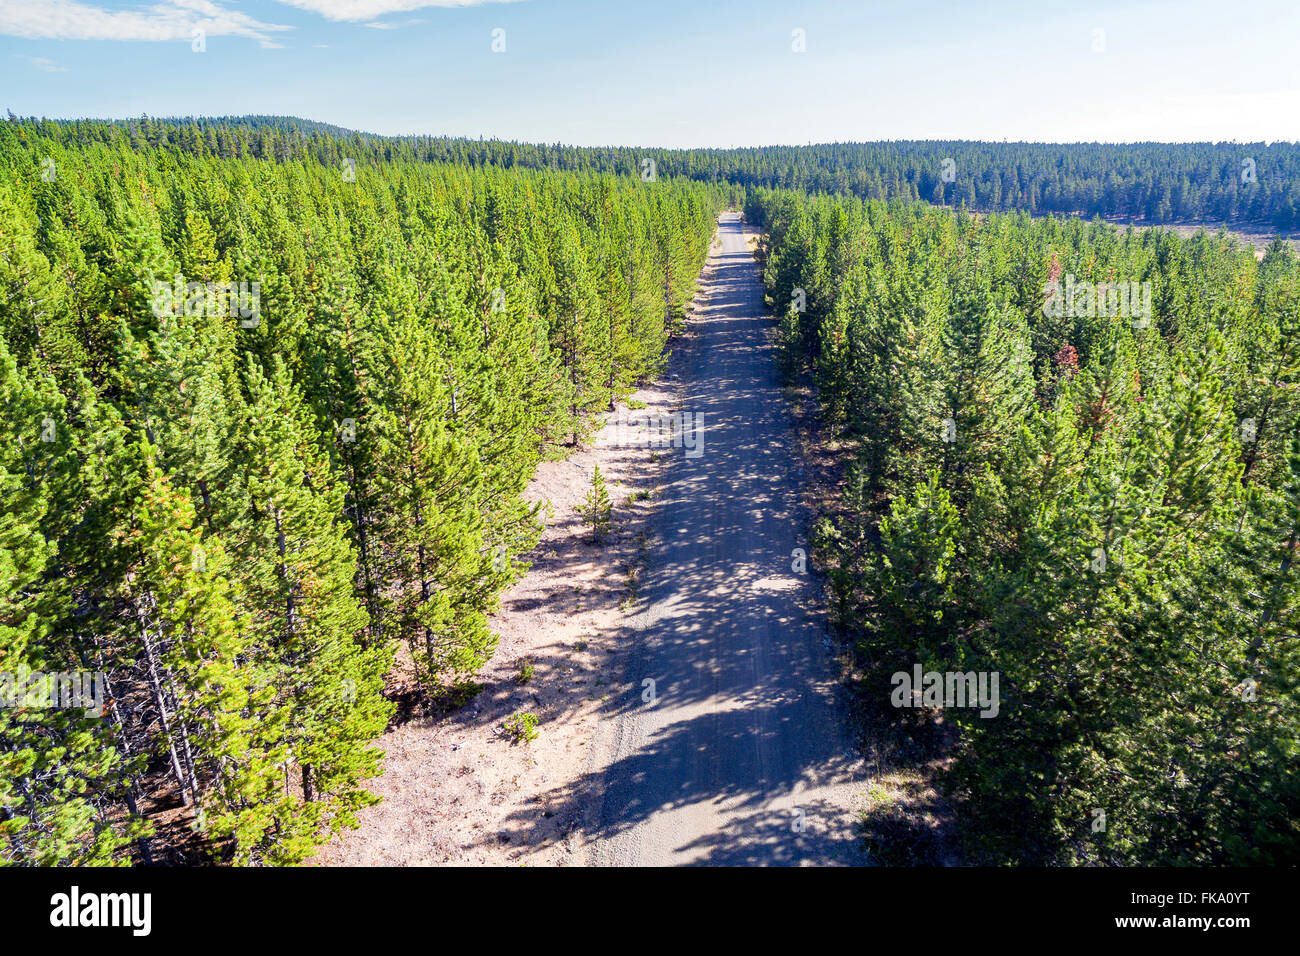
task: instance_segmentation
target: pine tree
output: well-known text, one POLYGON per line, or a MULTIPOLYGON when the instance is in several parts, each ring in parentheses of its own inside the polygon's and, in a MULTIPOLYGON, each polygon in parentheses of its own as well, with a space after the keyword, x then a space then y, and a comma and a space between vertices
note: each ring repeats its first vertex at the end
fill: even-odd
POLYGON ((959 279, 942 332, 942 361, 932 367, 940 421, 932 421, 927 441, 929 459, 937 461, 958 502, 963 505, 969 498, 972 479, 997 457, 1026 411, 1033 396, 1032 376, 1023 321, 994 299, 984 279, 973 274, 959 279))
POLYGON ((555 236, 551 261, 554 277, 546 295, 546 311, 550 318, 552 341, 561 357, 570 387, 571 445, 578 442, 584 429, 583 415, 608 406, 609 395, 601 369, 601 357, 609 354, 609 326, 600 321, 598 297, 580 248, 579 240, 572 225, 560 225, 555 236))
POLYGON ((143 831, 134 823, 116 823, 101 797, 114 793, 121 760, 107 732, 107 724, 91 705, 49 708, 45 681, 52 675, 76 675, 77 687, 91 689, 93 677, 55 626, 58 618, 69 613, 67 597, 52 574, 58 551, 54 541, 56 498, 72 464, 64 401, 48 380, 29 381, 0 342, 0 488, 0 574, 7 583, 0 607, 0 717, 0 862, 64 866, 112 863, 118 850, 143 831))
POLYGON ((226 554, 217 541, 203 538, 194 530, 194 509, 188 494, 174 488, 156 464, 152 447, 144 442, 136 450, 140 464, 140 492, 130 532, 136 563, 124 580, 125 597, 138 623, 138 656, 143 662, 160 723, 159 743, 186 804, 194 809, 196 825, 237 863, 254 861, 256 849, 275 819, 279 802, 278 767, 288 757, 284 749, 258 751, 253 739, 275 734, 288 716, 282 707, 272 706, 269 676, 252 662, 247 634, 232 605, 226 554))
POLYGON ((486 545, 484 517, 478 505, 485 493, 483 469, 473 446, 454 426, 454 393, 441 368, 431 329, 418 315, 415 293, 399 277, 393 276, 389 309, 379 329, 373 380, 383 385, 369 423, 380 465, 376 477, 384 543, 392 562, 385 568, 402 589, 393 606, 394 617, 410 644, 426 688, 435 689, 445 673, 458 680, 474 673, 492 653, 496 640, 485 620, 500 585, 509 575, 486 545))
POLYGON ((612 506, 605 480, 597 464, 593 471, 590 491, 587 496, 582 509, 583 516, 591 529, 591 541, 599 543, 612 529, 612 506))
POLYGON ((872 569, 867 587, 874 596, 881 615, 882 641, 889 645, 901 645, 919 661, 941 656, 950 627, 952 562, 955 554, 958 513, 934 471, 925 484, 918 486, 912 498, 899 497, 894 501, 889 515, 880 521, 879 556, 872 569))
POLYGON ((297 862, 317 838, 323 826, 335 833, 342 825, 355 825, 355 809, 375 802, 360 783, 377 772, 379 753, 368 744, 383 731, 393 707, 383 696, 383 678, 392 660, 384 647, 365 649, 357 642, 366 625, 365 612, 354 595, 355 560, 338 520, 342 502, 308 413, 292 384, 283 361, 276 361, 268 378, 250 357, 245 373, 249 399, 242 418, 237 458, 246 464, 239 483, 249 508, 236 524, 235 564, 255 648, 275 687, 276 699, 289 712, 281 741, 295 765, 304 806, 295 806, 276 826, 276 846, 268 851, 278 861, 297 862))
POLYGON ((85 354, 78 344, 68 308, 66 287, 57 280, 50 262, 37 247, 29 211, 21 208, 8 185, 0 185, 0 331, 11 353, 25 365, 34 365, 52 374, 68 376, 85 363, 85 354))

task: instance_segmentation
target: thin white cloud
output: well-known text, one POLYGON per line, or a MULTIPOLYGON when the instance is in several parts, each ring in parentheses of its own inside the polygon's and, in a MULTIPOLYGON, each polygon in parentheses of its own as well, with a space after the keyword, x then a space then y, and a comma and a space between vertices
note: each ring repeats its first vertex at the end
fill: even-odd
POLYGON ((207 37, 238 36, 253 39, 266 48, 278 47, 271 34, 293 28, 287 26, 261 22, 243 13, 227 9, 212 0, 164 0, 136 10, 111 10, 74 0, 0 0, 0 34, 29 38, 72 40, 168 41, 191 40, 196 29, 201 29, 207 37))
POLYGON ((390 13, 406 12, 431 7, 456 8, 479 6, 491 3, 513 2, 513 0, 277 0, 282 3, 318 14, 330 20, 343 22, 370 21, 390 13))
POLYGON ((402 21, 376 21, 364 23, 363 26, 370 28, 382 30, 392 30, 401 27, 408 27, 422 24, 428 21, 422 18, 409 18, 402 21))
POLYGON ((55 61, 45 57, 29 56, 24 57, 34 68, 41 71, 53 73, 58 72, 67 72, 68 68, 62 66, 55 61))

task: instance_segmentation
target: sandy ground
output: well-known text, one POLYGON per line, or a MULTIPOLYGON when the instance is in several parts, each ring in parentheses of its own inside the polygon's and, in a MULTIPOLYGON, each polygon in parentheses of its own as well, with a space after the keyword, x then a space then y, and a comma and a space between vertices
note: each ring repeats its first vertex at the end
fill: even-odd
MULTIPOLYGON (((1270 243, 1279 235, 1289 243, 1294 251, 1300 254, 1300 233, 1277 233, 1264 224, 1234 224, 1227 229, 1227 234, 1243 245, 1252 247, 1256 260, 1262 260, 1270 243)), ((1216 235, 1221 227, 1210 223, 1172 223, 1162 226, 1148 226, 1144 224, 1116 221, 1111 223, 1121 228, 1131 224, 1135 229, 1166 228, 1183 238, 1189 238, 1199 233, 1202 229, 1211 235, 1216 235)))
MULTIPOLYGON (((607 715, 628 654, 626 615, 636 601, 649 538, 649 523, 669 460, 684 449, 648 447, 638 417, 675 411, 681 363, 675 355, 663 380, 636 392, 588 446, 562 461, 541 463, 525 495, 531 500, 549 502, 551 514, 527 575, 505 594, 492 626, 501 637, 497 653, 478 677, 485 689, 462 709, 437 719, 416 718, 390 731, 376 743, 386 752, 385 772, 370 784, 383 803, 360 812, 361 826, 320 849, 314 862, 320 865, 561 865, 584 862, 580 838, 582 807, 570 799, 558 799, 591 769, 590 745, 595 725, 607 715), (598 463, 614 506, 615 533, 600 544, 591 543, 577 510, 589 492, 592 470, 598 463), (532 742, 513 742, 500 733, 501 722, 518 711, 538 716, 538 735, 532 742), (526 684, 518 679, 525 663, 534 669, 526 684)), ((718 262, 710 260, 693 310, 705 309, 710 277, 718 262)), ((672 349, 691 348, 691 322, 672 349)))
MULTIPOLYGON (((1256 258, 1262 260, 1269 245, 1275 237, 1280 236, 1289 242, 1295 252, 1300 253, 1300 233, 1279 232, 1266 223, 1234 223, 1227 227, 1227 234, 1243 245, 1252 247, 1256 258)), ((1130 226, 1139 230, 1164 228, 1183 238, 1189 238, 1203 230, 1215 236, 1224 225, 1220 223, 1206 222, 1176 222, 1161 224, 1151 224, 1141 221, 1118 218, 1107 218, 1107 222, 1121 229, 1130 226)))

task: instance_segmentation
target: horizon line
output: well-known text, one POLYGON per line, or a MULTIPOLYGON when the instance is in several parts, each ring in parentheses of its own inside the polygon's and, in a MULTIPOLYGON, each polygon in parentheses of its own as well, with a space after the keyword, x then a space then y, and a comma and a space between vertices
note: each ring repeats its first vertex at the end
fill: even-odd
POLYGON ((497 136, 425 132, 397 133, 377 133, 333 122, 288 114, 264 113, 242 114, 200 114, 153 116, 143 112, 140 116, 107 117, 99 116, 23 116, 7 108, 4 122, 96 122, 119 124, 142 120, 169 123, 200 121, 233 123, 256 119, 288 120, 329 127, 359 136, 393 140, 412 139, 435 139, 474 142, 492 142, 519 145, 541 145, 583 149, 651 149, 681 151, 722 151, 890 144, 936 144, 969 143, 984 145, 1053 146, 1265 146, 1300 146, 1300 140, 1275 139, 1243 140, 1082 140, 1066 141, 952 138, 833 140, 800 142, 774 142, 720 146, 666 146, 643 143, 607 143, 588 145, 558 141, 508 138, 497 136))

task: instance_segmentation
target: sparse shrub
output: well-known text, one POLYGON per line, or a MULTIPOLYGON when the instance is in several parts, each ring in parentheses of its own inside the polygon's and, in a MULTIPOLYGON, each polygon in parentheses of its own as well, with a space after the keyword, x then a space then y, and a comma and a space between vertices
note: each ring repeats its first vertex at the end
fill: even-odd
POLYGON ((503 734, 511 739, 513 743, 530 742, 538 736, 537 726, 538 718, 530 712, 517 712, 504 720, 501 726, 503 734))
POLYGON ((591 529, 591 541, 600 542, 612 529, 612 504, 608 494, 605 480, 597 464, 593 472, 591 489, 581 510, 582 515, 591 529))

